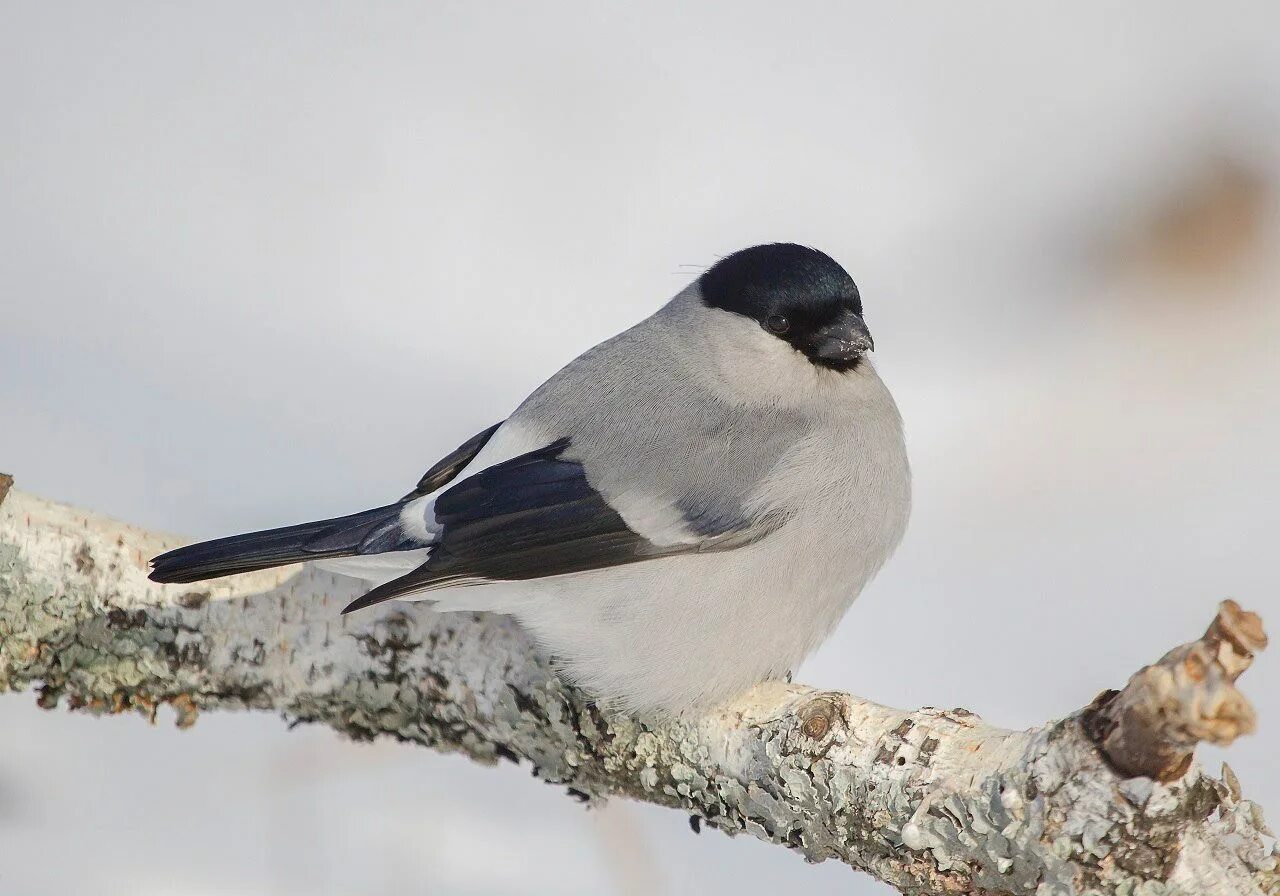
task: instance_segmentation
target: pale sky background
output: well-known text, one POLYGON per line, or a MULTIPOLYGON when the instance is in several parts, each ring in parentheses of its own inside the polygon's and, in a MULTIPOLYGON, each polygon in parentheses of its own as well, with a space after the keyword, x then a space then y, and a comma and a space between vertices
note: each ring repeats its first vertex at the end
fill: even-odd
MULTIPOLYGON (((0 0, 0 464, 25 489, 158 528, 205 537, 349 512, 398 495, 444 452, 497 419, 572 356, 648 314, 718 257, 755 242, 789 240, 820 246, 850 269, 863 293, 881 370, 903 409, 916 478, 916 512, 902 549, 799 678, 901 706, 964 706, 999 724, 1024 727, 1070 711, 1204 628, 1218 599, 1232 595, 1280 629, 1276 543, 1280 528, 1280 228, 1280 8, 1272 3, 739 4, 33 3, 0 0)), ((354 746, 321 729, 288 731, 273 716, 206 716, 191 730, 38 711, 30 694, 0 697, 0 890, 5 896, 648 893, 887 893, 887 889, 834 863, 811 867, 781 848, 712 832, 694 836, 679 813, 626 803, 591 813, 521 769, 485 769, 410 746, 354 746)), ((1227 751, 1247 794, 1280 814, 1280 657, 1264 654, 1242 683, 1262 715, 1259 733, 1227 751)))

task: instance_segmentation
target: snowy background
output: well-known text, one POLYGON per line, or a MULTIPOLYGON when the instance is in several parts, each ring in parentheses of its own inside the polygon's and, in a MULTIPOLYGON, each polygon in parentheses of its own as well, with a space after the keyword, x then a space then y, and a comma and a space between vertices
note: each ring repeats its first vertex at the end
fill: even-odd
MULTIPOLYGON (((916 511, 904 547, 799 677, 901 706, 966 706, 999 725, 1026 726, 1068 712, 1203 628, 1220 598, 1233 595, 1280 629, 1280 226, 1280 8, 1271 3, 911 4, 606 4, 0 3, 0 465, 26 489, 162 529, 206 537, 347 512, 396 496, 442 453, 509 412, 523 395, 578 352, 646 315, 722 254, 765 240, 809 242, 841 260, 859 282, 878 347, 876 361, 903 408, 916 477, 916 511)), ((781 892, 883 894, 887 889, 834 863, 812 867, 778 847, 691 830, 675 812, 619 802, 593 813, 511 766, 488 770, 409 746, 347 744, 323 729, 288 731, 272 716, 206 715, 193 730, 39 711, 30 694, 0 697, 0 895, 218 896, 781 892)), ((1228 752, 1248 794, 1280 813, 1280 648, 1244 678, 1262 727, 1228 752)))

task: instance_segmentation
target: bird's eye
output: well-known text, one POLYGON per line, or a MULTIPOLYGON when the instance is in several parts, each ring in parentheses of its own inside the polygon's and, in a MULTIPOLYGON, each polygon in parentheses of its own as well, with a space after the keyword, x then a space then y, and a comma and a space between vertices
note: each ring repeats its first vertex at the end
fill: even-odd
POLYGON ((790 323, 785 316, 775 314, 768 317, 765 323, 768 330, 773 333, 779 335, 786 333, 790 328, 790 323))

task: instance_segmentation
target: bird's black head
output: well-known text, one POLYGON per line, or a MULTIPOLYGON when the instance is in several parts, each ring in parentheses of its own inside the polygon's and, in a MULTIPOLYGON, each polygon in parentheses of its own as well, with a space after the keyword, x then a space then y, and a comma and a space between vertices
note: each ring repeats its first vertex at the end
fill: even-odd
POLYGON ((699 285, 703 300, 709 306, 745 316, 804 355, 817 366, 843 371, 855 368, 865 352, 875 348, 862 316, 862 306, 858 289, 849 274, 824 252, 795 244, 777 243, 747 248, 721 260, 700 277, 699 285))

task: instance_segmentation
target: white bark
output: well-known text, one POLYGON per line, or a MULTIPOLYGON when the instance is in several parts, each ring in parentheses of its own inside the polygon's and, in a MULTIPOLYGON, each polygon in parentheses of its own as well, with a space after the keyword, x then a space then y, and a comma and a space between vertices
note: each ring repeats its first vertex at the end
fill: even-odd
POLYGON ((847 694, 782 683, 766 684, 704 720, 653 725, 598 709, 561 683, 518 628, 503 618, 472 614, 437 615, 422 607, 393 605, 343 618, 337 612, 355 592, 343 579, 296 567, 195 586, 158 586, 146 580, 146 558, 178 542, 103 518, 7 489, 0 484, 0 692, 38 686, 40 704, 103 712, 137 710, 150 717, 166 702, 188 726, 201 710, 250 708, 276 711, 292 722, 322 722, 358 739, 387 735, 484 760, 530 761, 541 777, 592 799, 620 795, 678 808, 730 834, 744 831, 793 849, 813 861, 837 858, 908 893, 1117 894, 1280 894, 1277 848, 1256 805, 1243 798, 1233 775, 1213 779, 1190 758, 1196 740, 1229 741, 1252 726, 1252 711, 1233 683, 1265 641, 1258 618, 1226 603, 1206 635, 1139 672, 1124 689, 1063 720, 1022 733, 993 728, 965 710, 897 711, 847 694))

